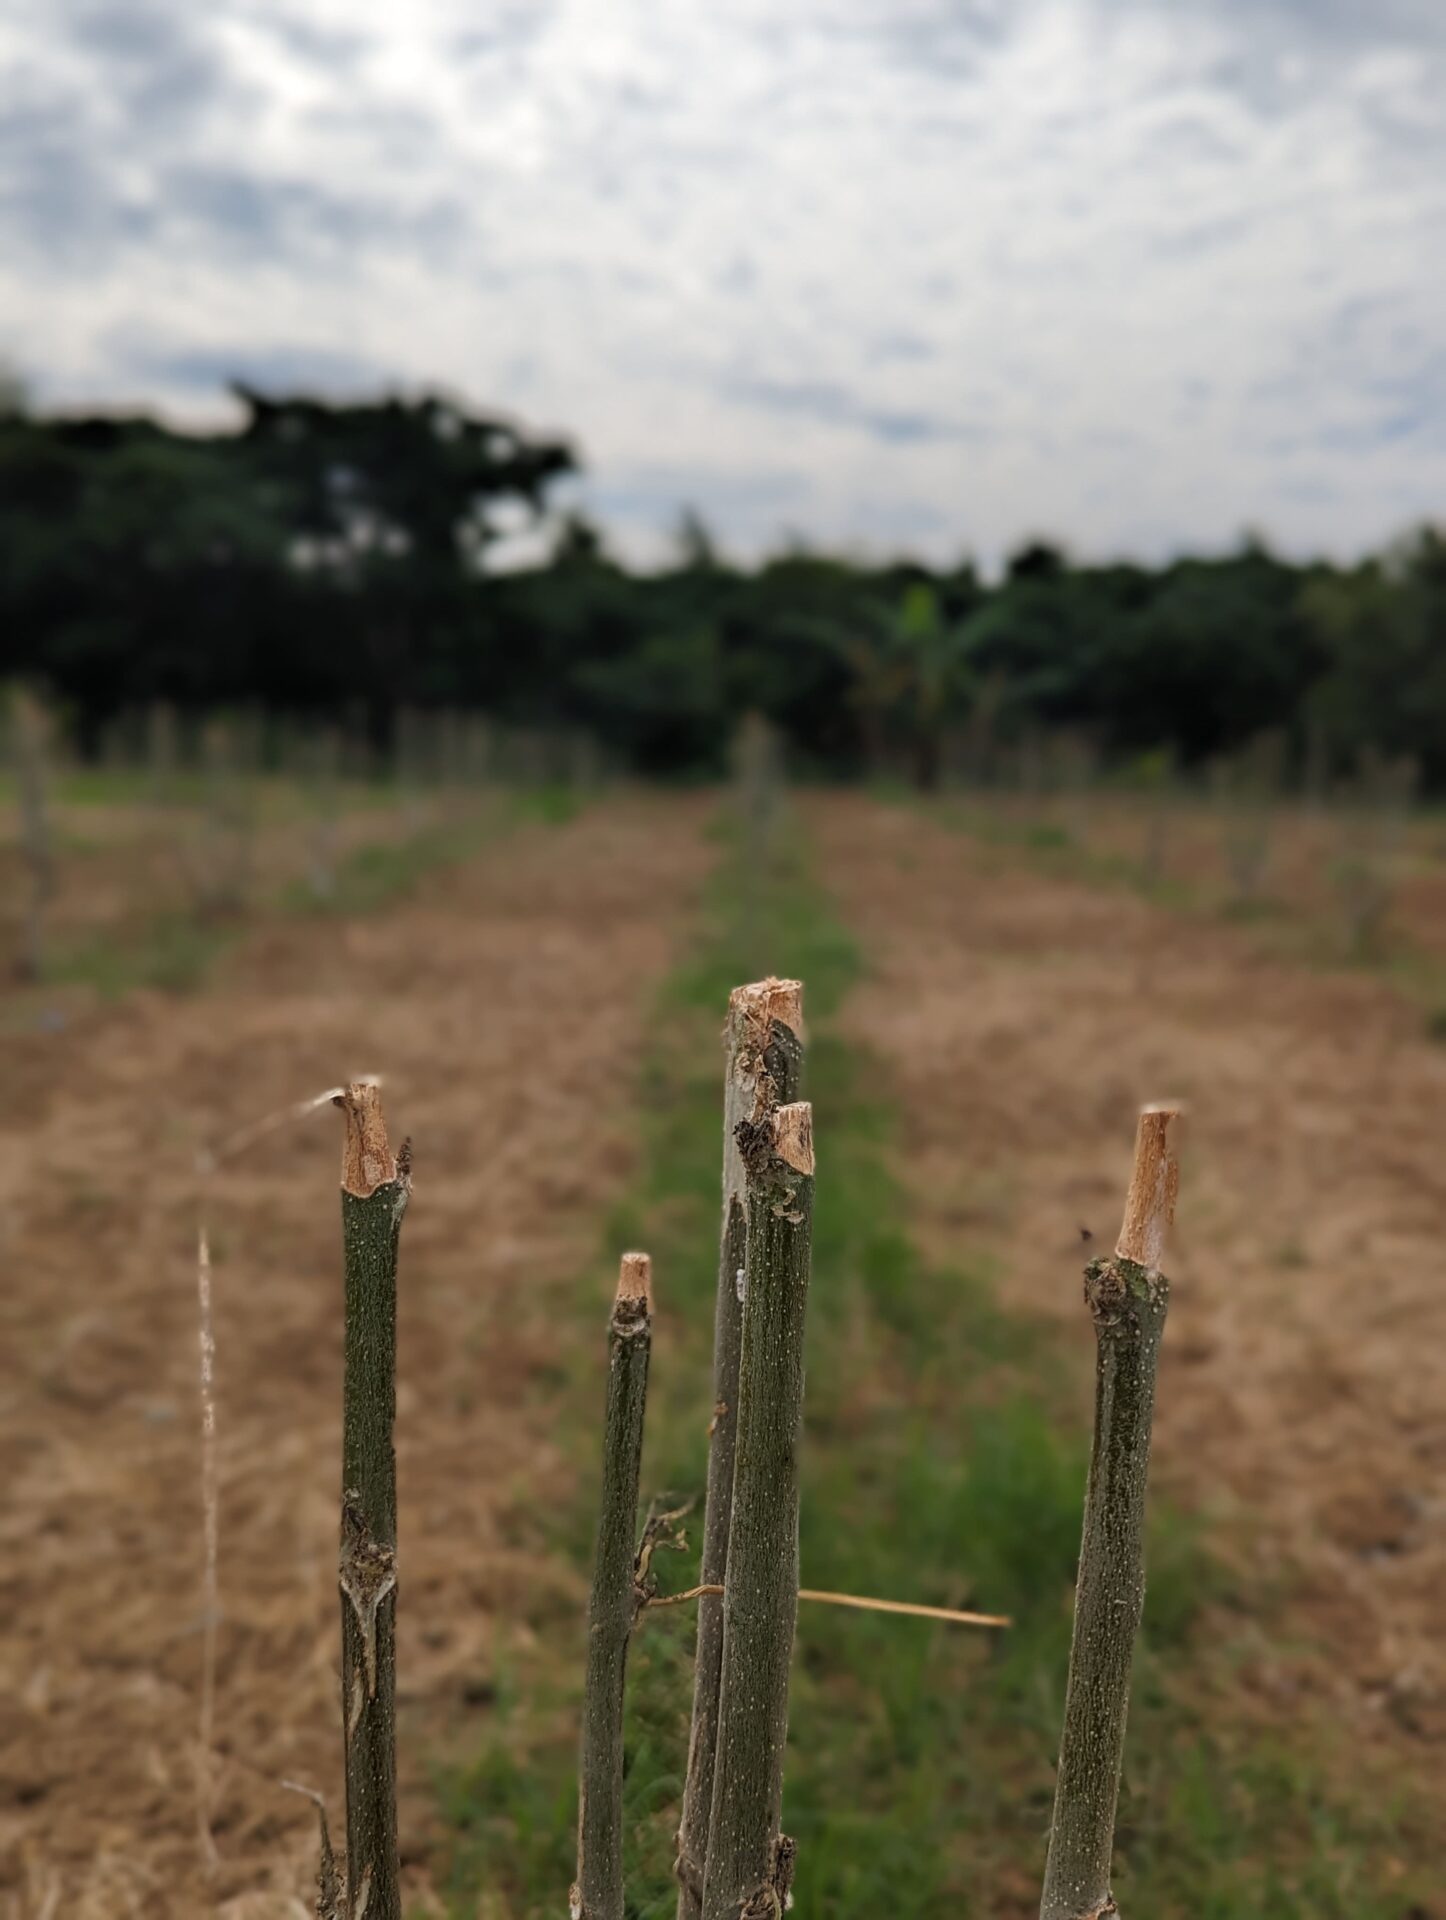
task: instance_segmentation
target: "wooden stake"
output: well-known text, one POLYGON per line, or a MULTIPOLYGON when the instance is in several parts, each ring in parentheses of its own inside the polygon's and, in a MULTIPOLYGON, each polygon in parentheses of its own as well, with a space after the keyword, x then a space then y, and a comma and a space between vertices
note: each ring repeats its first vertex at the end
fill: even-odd
POLYGON ((811 1107, 794 1102, 736 1130, 746 1174, 748 1225, 733 1502, 725 1586, 723 1653, 709 1838, 704 1870, 703 1920, 766 1920, 787 1906, 793 1870, 794 1843, 779 1830, 789 1677, 798 1595, 798 1457, 802 1423, 804 1322, 810 1271, 814 1167, 811 1107))
MULTIPOLYGON (((715 1310, 713 1397, 700 1585, 721 1595, 726 1571, 733 1495, 747 1222, 744 1164, 736 1136, 740 1122, 761 1123, 774 1108, 797 1098, 802 1066, 802 983, 771 978, 732 990, 724 1037, 723 1205, 715 1310)), ((711 1809, 724 1624, 722 1599, 706 1591, 700 1599, 688 1763, 675 1866, 679 1887, 678 1920, 699 1920, 711 1809)))
POLYGON ((400 1227, 411 1189, 409 1148, 394 1159, 388 1143, 378 1086, 355 1082, 335 1098, 346 1120, 342 1183, 345 1295, 345 1357, 340 1562, 348 1910, 353 1920, 401 1920, 396 1806, 395 1649, 397 1550, 395 1453, 396 1281, 400 1227))
POLYGON ((626 1655, 640 1600, 636 1574, 638 1493, 651 1339, 651 1261, 646 1253, 624 1253, 609 1329, 609 1366, 604 1428, 602 1489, 588 1624, 588 1642, 580 1756, 577 1873, 569 1904, 572 1920, 625 1920, 622 1859, 623 1733, 626 1655))
POLYGON ((1178 1190, 1178 1165, 1170 1149, 1169 1130, 1180 1109, 1164 1105, 1146 1108, 1139 1117, 1135 1159, 1119 1240, 1112 1258, 1094 1261, 1086 1270, 1085 1293, 1097 1336, 1096 1407, 1055 1804, 1041 1906, 1041 1920, 1096 1920, 1118 1912, 1109 1885, 1133 1651, 1144 1600, 1144 1518, 1157 1365, 1168 1300, 1168 1282, 1159 1270, 1178 1190))

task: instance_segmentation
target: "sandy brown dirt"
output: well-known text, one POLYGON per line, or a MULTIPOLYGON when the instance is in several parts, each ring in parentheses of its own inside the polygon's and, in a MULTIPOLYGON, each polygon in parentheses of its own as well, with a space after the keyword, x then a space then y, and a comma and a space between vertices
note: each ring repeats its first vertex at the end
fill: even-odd
MULTIPOLYGON (((568 1481, 544 1430, 550 1318, 575 1311, 574 1279, 598 1254, 598 1219, 630 1167, 635 1052, 656 981, 674 956, 707 857, 700 803, 619 798, 562 827, 520 827, 461 870, 432 874, 406 905, 357 922, 273 919, 249 938, 198 998, 137 994, 59 1034, 8 1043, 0 1200, 4 1330, 0 1399, 0 1648, 0 1912, 8 1916, 299 1915, 315 1869, 312 1812, 275 1783, 284 1775, 324 1789, 340 1810, 335 1549, 340 1375, 339 1117, 327 1108, 265 1137, 216 1176, 212 1201, 222 1543, 213 1878, 200 1872, 195 1783, 201 1620, 194 1150, 357 1072, 382 1073, 394 1132, 414 1136, 417 1180, 402 1247, 399 1425, 402 1593, 399 1634, 408 1879, 426 1884, 426 1749, 404 1726, 483 1710, 469 1697, 486 1671, 491 1626, 523 1580, 559 1577, 526 1565, 510 1525, 521 1505, 568 1481)), ((598 1271, 600 1316, 615 1275, 598 1271)))
POLYGON ((1159 1401, 1155 1483, 1220 1519, 1258 1575, 1247 1591, 1282 1594, 1274 1621, 1244 1622, 1247 1687, 1293 1719, 1318 1707, 1417 1780, 1440 1779, 1446 1720, 1441 1596, 1446 1587, 1446 1173, 1437 1124, 1446 1107, 1446 1048, 1423 1038, 1419 1012, 1371 977, 1288 966, 1254 949, 1249 930, 1175 916, 1124 888, 1094 888, 1041 875, 1017 854, 986 846, 913 810, 837 797, 814 803, 810 816, 828 883, 865 944, 871 972, 844 1007, 844 1027, 885 1063, 903 1107, 902 1167, 913 1191, 921 1237, 934 1255, 957 1262, 992 1253, 1007 1300, 1077 1325, 1079 1414, 1087 1419, 1092 1345, 1080 1300, 1081 1229, 1108 1248, 1118 1229, 1138 1104, 1179 1095, 1188 1103, 1184 1174, 1159 1401))
POLYGON ((1284 957, 1348 961, 1358 956, 1363 941, 1376 961, 1414 962, 1417 973, 1446 959, 1446 842, 1439 812, 1314 805, 1285 797, 1256 812, 1181 792, 1162 805, 1143 796, 1101 791, 1047 795, 974 790, 950 802, 974 823, 1006 838, 1057 837, 1068 842, 1053 858, 1067 868, 1072 849, 1142 877, 1153 866, 1154 881, 1204 911, 1255 919, 1261 942, 1273 942, 1284 957), (1379 905, 1379 922, 1369 928, 1361 921, 1363 883, 1379 905))

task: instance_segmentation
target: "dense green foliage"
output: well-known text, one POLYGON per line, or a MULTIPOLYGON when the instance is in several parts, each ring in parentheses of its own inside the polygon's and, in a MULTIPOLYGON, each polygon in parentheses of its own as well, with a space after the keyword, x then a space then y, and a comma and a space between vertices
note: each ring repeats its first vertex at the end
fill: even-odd
POLYGON ((952 759, 987 774, 1039 735, 1069 733, 1112 759, 1166 747, 1187 764, 1279 730, 1298 768, 1345 772, 1363 747, 1416 758, 1437 785, 1446 775, 1446 539, 1423 530, 1390 555, 1349 569, 1287 564, 1256 543, 1221 559, 1077 567, 1041 543, 1020 550, 1001 582, 987 586, 969 563, 939 570, 790 550, 748 569, 722 559, 697 521, 685 520, 676 561, 654 574, 628 571, 579 518, 560 523, 547 562, 517 572, 488 569, 497 535, 546 509, 550 484, 575 468, 572 450, 433 397, 343 406, 238 392, 245 418, 239 431, 183 436, 145 418, 0 418, 0 622, 7 637, 5 670, 35 676, 66 702, 88 747, 118 709, 157 700, 200 709, 250 701, 297 717, 352 717, 383 742, 400 707, 479 709, 513 725, 588 729, 631 766, 654 772, 716 771, 737 716, 758 708, 778 722, 803 767, 906 772, 928 787, 952 759))

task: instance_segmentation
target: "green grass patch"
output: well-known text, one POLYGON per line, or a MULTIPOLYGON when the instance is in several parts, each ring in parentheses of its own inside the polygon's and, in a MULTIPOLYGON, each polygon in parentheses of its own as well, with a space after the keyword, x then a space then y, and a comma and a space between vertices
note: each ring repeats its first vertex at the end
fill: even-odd
MULTIPOLYGON (((1004 1635, 804 1604, 798 1626, 783 1822, 799 1843, 796 1910, 818 1920, 938 1920, 938 1915, 1018 1916, 1038 1901, 1065 1678, 1087 1440, 1060 1418, 1066 1369, 1089 1359, 998 1307, 982 1274, 929 1267, 910 1242, 906 1200, 887 1167, 892 1122, 871 1062, 843 1043, 830 1021, 861 960, 789 839, 749 898, 736 855, 721 862, 697 953, 663 989, 644 1075, 646 1153, 642 1175, 608 1220, 608 1259, 628 1243, 654 1252, 659 1302, 643 1492, 699 1495, 704 1481, 719 1188, 720 1023, 729 987, 768 969, 805 978, 810 1035, 806 1092, 815 1104, 818 1165, 801 1532, 803 1580, 809 1586, 1007 1612, 1015 1623, 1004 1635)), ((1118 1892, 1127 1913, 1240 1920, 1405 1920, 1412 1893, 1374 1871, 1397 1810, 1347 1811, 1329 1803, 1311 1769, 1234 1729, 1227 1702, 1206 1718, 1186 1704, 1174 1677, 1220 1664, 1201 1627, 1242 1605, 1190 1519, 1156 1507, 1119 1846, 1118 1892)), ((454 1839, 445 1884, 454 1914, 524 1920, 559 1912, 573 1871, 576 1712, 583 1661, 582 1624, 548 1606, 513 1624, 502 1653, 508 1675, 474 1761, 444 1770, 438 1785, 454 1839)), ((690 1607, 645 1616, 632 1647, 628 1699, 627 1850, 630 1920, 659 1920, 675 1911, 671 1866, 686 1755, 694 1624, 690 1607)), ((595 1272, 580 1297, 548 1426, 579 1467, 576 1497, 566 1511, 534 1519, 532 1547, 589 1563, 603 1352, 595 1272)), ((695 1554, 662 1568, 670 1586, 694 1583, 695 1554)))
POLYGON ((140 986, 179 994, 195 991, 203 984, 213 965, 242 930, 242 923, 233 919, 210 921, 172 912, 152 917, 137 936, 129 940, 98 936, 58 951, 46 962, 45 984, 87 986, 109 1001, 140 986))
POLYGON ((458 865, 476 853, 496 829, 497 822, 490 818, 484 823, 476 819, 430 824, 396 842, 371 842, 352 848, 337 863, 329 891, 322 893, 308 880, 292 881, 281 896, 284 911, 352 916, 371 913, 409 897, 426 877, 440 868, 458 865))
MULTIPOLYGON (((331 891, 323 896, 304 880, 291 883, 258 910, 354 916, 377 912, 410 896, 425 878, 436 871, 462 864, 500 833, 529 820, 557 826, 575 819, 583 801, 571 788, 546 786, 507 795, 485 810, 455 820, 430 824, 397 842, 369 842, 352 849, 338 862, 331 891)), ((185 994, 200 989, 219 957, 254 925, 254 915, 239 911, 214 918, 172 911, 152 916, 126 937, 109 933, 57 948, 47 959, 43 985, 85 985, 109 1001, 139 987, 185 994)))
POLYGON ((574 789, 546 786, 510 794, 485 808, 457 819, 432 822, 396 843, 368 843, 353 849, 338 863, 330 893, 320 894, 309 882, 297 881, 287 888, 281 904, 290 911, 352 915, 372 912, 409 896, 429 873, 463 864, 501 831, 529 820, 557 826, 572 821, 580 810, 581 801, 574 789))
MULTIPOLYGON (((1201 910, 1201 901, 1192 889, 1168 876, 1152 876, 1144 859, 1133 859, 1121 853, 1090 848, 1085 838, 1062 823, 1023 817, 973 802, 946 801, 937 804, 938 817, 987 846, 1026 853, 1039 870, 1063 879, 1073 879, 1096 885, 1130 887, 1158 903, 1201 910)), ((910 804, 921 804, 914 795, 910 804)))

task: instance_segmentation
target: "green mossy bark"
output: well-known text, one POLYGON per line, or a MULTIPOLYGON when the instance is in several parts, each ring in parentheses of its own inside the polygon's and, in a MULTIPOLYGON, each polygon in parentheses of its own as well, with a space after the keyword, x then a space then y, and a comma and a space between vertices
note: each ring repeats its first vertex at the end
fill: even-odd
POLYGON ((1118 1256, 1089 1265, 1085 1290, 1097 1335, 1095 1426, 1087 1487, 1068 1684, 1053 1817, 1040 1920, 1087 1920, 1116 1911, 1110 1884, 1115 1819, 1122 1764, 1133 1650, 1145 1598, 1144 1519, 1158 1356, 1167 1310, 1168 1282, 1163 1276, 1118 1256))
POLYGON ((712 1799, 702 1901, 703 1920, 758 1920, 782 1912, 792 1875, 793 1845, 780 1831, 789 1676, 798 1597, 799 1447, 802 1427, 804 1326, 810 1268, 814 1178, 790 1167, 774 1150, 771 1127, 744 1125, 748 1212, 746 1277, 739 1373, 736 1453, 723 1614, 723 1647, 712 1799))
POLYGON ((347 1884, 353 1913, 365 1906, 366 1920, 401 1920, 397 1837, 395 1732, 396 1481, 393 1439, 396 1361, 396 1275, 400 1228, 409 1190, 406 1175, 378 1186, 368 1198, 342 1192, 345 1281, 345 1358, 341 1545, 342 1689, 346 1799, 347 1884))
MULTIPOLYGON (((735 1137, 738 1126, 798 1097, 804 1053, 800 1037, 780 1021, 772 1020, 761 1058, 761 1075, 741 1083, 743 1031, 739 1020, 729 1026, 724 1095, 723 1208, 715 1310, 713 1402, 699 1583, 722 1587, 726 1578, 735 1470, 739 1374, 743 1313, 738 1274, 746 1269, 747 1202, 736 1181, 742 1169, 735 1137)), ((699 1599, 693 1702, 686 1781, 677 1842, 678 1920, 699 1920, 711 1814, 724 1636, 724 1603, 721 1595, 704 1595, 699 1599)))
POLYGON ((605 1416, 602 1489, 590 1605, 580 1758, 577 1875, 570 1906, 575 1920, 623 1920, 622 1813, 624 1757, 623 1718, 627 1650, 638 1607, 635 1579, 638 1495, 652 1324, 646 1299, 622 1298, 615 1305, 609 1331, 609 1371, 605 1416))

